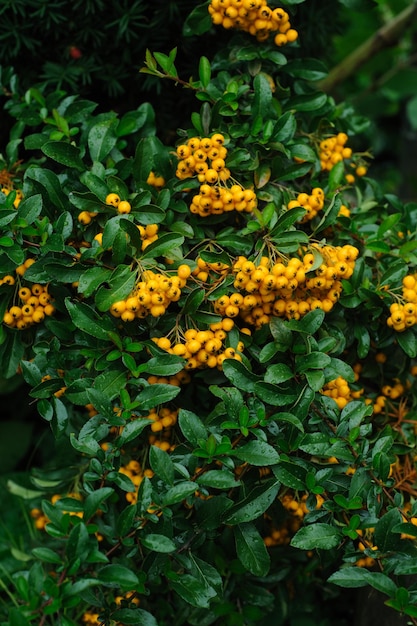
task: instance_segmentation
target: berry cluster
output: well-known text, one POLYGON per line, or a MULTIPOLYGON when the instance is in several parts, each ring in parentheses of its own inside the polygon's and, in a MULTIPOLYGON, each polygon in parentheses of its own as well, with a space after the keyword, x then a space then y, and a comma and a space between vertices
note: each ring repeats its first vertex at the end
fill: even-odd
MULTIPOLYGON (((352 155, 352 149, 346 146, 348 139, 348 134, 341 132, 336 135, 328 137, 322 140, 319 145, 319 154, 321 169, 325 171, 329 171, 338 163, 342 161, 351 159, 352 155)), ((349 165, 358 177, 366 176, 367 168, 362 158, 357 162, 350 162, 349 165)), ((347 183, 352 184, 355 182, 355 176, 352 172, 348 172, 345 177, 347 183)))
POLYGON ((7 196, 12 192, 15 191, 15 199, 13 200, 13 204, 14 208, 18 208, 20 203, 23 198, 23 194, 21 190, 19 189, 14 190, 14 189, 7 187, 2 187, 1 190, 2 193, 7 196))
POLYGON ((151 427, 151 431, 155 433, 161 431, 166 428, 170 428, 177 423, 178 410, 174 410, 167 407, 158 408, 151 409, 149 414, 145 417, 152 421, 151 427))
POLYGON ((204 217, 211 215, 217 215, 235 210, 239 212, 251 212, 257 205, 255 192, 251 189, 246 189, 236 181, 228 188, 226 182, 231 176, 230 170, 226 166, 227 150, 224 145, 225 139, 221 133, 216 133, 209 137, 202 138, 192 137, 184 144, 179 145, 176 150, 176 154, 179 160, 176 172, 176 176, 181 180, 196 176, 201 184, 198 193, 193 196, 190 207, 191 213, 204 217))
POLYGON ((196 262, 197 266, 191 273, 194 278, 200 282, 206 284, 214 285, 220 281, 230 270, 230 266, 224 263, 220 262, 211 263, 204 261, 201 257, 197 257, 196 262))
POLYGON ((110 193, 106 196, 105 203, 106 205, 116 207, 118 214, 129 214, 131 211, 131 206, 130 202, 126 200, 122 200, 117 193, 110 193))
MULTIPOLYGON (((132 610, 140 604, 140 599, 136 595, 137 591, 128 591, 122 596, 117 596, 114 598, 114 602, 118 607, 126 605, 126 602, 130 603, 131 607, 129 608, 132 610)), ((86 611, 82 616, 82 621, 85 626, 99 626, 103 623, 99 613, 90 611, 86 611)), ((121 622, 111 622, 117 626, 122 626, 121 622)))
POLYGON ((220 133, 216 133, 209 137, 200 138, 198 137, 192 137, 184 144, 179 145, 176 150, 176 154, 179 160, 176 171, 176 175, 181 181, 196 175, 200 183, 205 183, 214 184, 220 181, 226 181, 230 176, 230 170, 226 167, 225 162, 227 155, 227 150, 224 145, 225 141, 225 137, 220 133))
MULTIPOLYGON (((358 535, 358 548, 361 552, 365 552, 367 550, 377 551, 378 547, 373 544, 373 536, 374 528, 368 528, 364 533, 361 529, 357 529, 356 532, 358 535)), ((358 559, 355 563, 356 566, 366 568, 372 568, 375 564, 375 560, 369 556, 365 555, 358 559)))
POLYGON ((147 181, 146 179, 147 184, 154 187, 159 190, 160 189, 164 186, 166 181, 165 180, 163 176, 157 175, 152 171, 151 171, 148 176, 147 181))
POLYGON ((78 214, 77 218, 79 223, 85 226, 89 225, 92 221, 94 217, 96 217, 98 213, 96 212, 84 210, 78 214))
POLYGON ((302 258, 296 257, 274 262, 268 257, 262 257, 258 265, 242 256, 232 265, 235 275, 234 286, 237 291, 220 297, 214 302, 214 311, 224 317, 231 318, 241 317, 245 322, 258 328, 269 322, 272 316, 284 317, 288 319, 299 319, 311 310, 319 307, 328 313, 338 300, 342 290, 341 278, 347 279, 352 275, 358 251, 354 246, 348 245, 342 247, 318 246, 323 262, 314 270, 310 270, 315 262, 315 254, 308 252, 302 258))
POLYGON ((144 227, 140 225, 137 226, 138 230, 139 230, 142 242, 141 249, 142 251, 145 250, 148 245, 152 243, 158 239, 158 232, 159 226, 156 224, 149 224, 144 227))
POLYGON ((148 469, 143 469, 139 462, 135 460, 130 460, 126 465, 119 467, 119 472, 128 477, 132 482, 135 486, 136 490, 133 492, 126 492, 126 500, 132 504, 136 504, 137 500, 137 492, 141 483, 145 477, 152 478, 153 474, 152 470, 148 469))
POLYGON ((149 376, 147 380, 148 384, 169 384, 178 387, 182 385, 188 384, 191 380, 190 374, 185 370, 181 370, 181 371, 174 375, 166 377, 153 375, 149 376))
MULTIPOLYGON (((287 514, 283 524, 282 523, 278 529, 272 524, 268 535, 264 537, 264 542, 267 547, 289 544, 293 535, 298 531, 302 524, 303 517, 310 511, 306 506, 307 494, 305 494, 298 500, 295 494, 287 493, 279 498, 287 514)), ((320 495, 316 495, 317 503, 316 508, 320 509, 324 501, 320 495)))
POLYGON ((235 211, 251 213, 257 204, 256 193, 251 189, 244 189, 240 184, 236 183, 230 187, 215 185, 210 185, 206 183, 200 186, 198 194, 194 195, 190 207, 190 213, 197 214, 201 217, 205 217, 211 215, 219 215, 225 212, 235 211))
POLYGON ((322 140, 319 145, 319 156, 322 170, 330 171, 333 167, 335 165, 342 160, 351 158, 352 154, 352 149, 346 146, 348 139, 348 134, 341 132, 336 135, 331 136, 322 140))
POLYGON ((408 381, 404 384, 397 378, 392 381, 392 384, 385 384, 381 389, 381 394, 376 397, 373 401, 373 406, 374 414, 380 414, 385 408, 387 404, 388 399, 392 400, 396 400, 403 396, 405 392, 409 389, 411 383, 408 381))
MULTIPOLYGON (((19 330, 23 330, 35 324, 40 323, 45 319, 45 316, 50 316, 55 312, 55 308, 52 304, 53 300, 51 296, 48 292, 48 285, 33 284, 29 286, 22 286, 17 290, 18 303, 7 309, 4 315, 3 322, 8 326, 19 330)), ((14 284, 14 279, 12 276, 5 276, 2 280, 8 284, 14 284), (12 278, 13 282, 9 282, 12 278)))
POLYGON ((312 190, 311 196, 306 193, 300 193, 295 200, 290 201, 286 207, 289 209, 301 206, 306 210, 306 214, 301 218, 300 222, 305 223, 313 219, 319 211, 323 209, 324 203, 324 193, 323 189, 317 187, 312 190))
POLYGON ((288 13, 281 8, 271 9, 266 0, 212 0, 208 8, 212 20, 215 25, 221 25, 227 29, 237 29, 247 32, 256 37, 258 41, 265 41, 269 38, 271 34, 274 35, 274 43, 279 46, 296 41, 298 34, 296 30, 291 28, 288 13))
POLYGON ((328 382, 321 391, 322 394, 332 398, 340 409, 343 409, 351 400, 359 398, 363 393, 363 389, 356 391, 352 390, 347 381, 342 377, 340 376, 335 379, 328 382))
POLYGON ((387 320, 387 325, 396 331, 401 332, 415 325, 417 321, 417 274, 409 274, 403 278, 402 285, 402 301, 392 303, 390 307, 390 315, 387 320))
POLYGON ((177 275, 168 275, 160 273, 156 273, 150 270, 144 272, 142 278, 135 286, 134 290, 128 295, 126 299, 115 302, 110 308, 110 313, 115 317, 120 318, 126 322, 132 321, 136 319, 142 319, 150 315, 153 317, 159 317, 163 315, 170 303, 178 301, 181 295, 181 290, 186 284, 186 275, 190 275, 190 268, 184 264, 179 266, 177 271, 177 275))
MULTIPOLYGON (((36 508, 31 509, 30 514, 34 521, 35 527, 39 530, 44 530, 46 525, 50 523, 50 519, 45 515, 41 509, 34 507, 36 508)), ((51 497, 50 501, 53 505, 59 500, 63 498, 71 498, 77 500, 81 500, 81 497, 79 493, 72 492, 65 495, 59 494, 55 494, 51 497)), ((64 511, 62 512, 74 516, 83 517, 83 511, 64 511)))
POLYGON ((155 343, 162 349, 172 354, 183 357, 187 362, 185 366, 186 370, 191 370, 205 368, 217 368, 221 370, 224 359, 230 359, 241 360, 241 353, 244 348, 244 343, 239 341, 236 347, 226 346, 225 343, 229 333, 234 326, 234 320, 225 317, 221 322, 211 325, 208 330, 187 329, 181 337, 174 343, 167 337, 154 338, 155 343))

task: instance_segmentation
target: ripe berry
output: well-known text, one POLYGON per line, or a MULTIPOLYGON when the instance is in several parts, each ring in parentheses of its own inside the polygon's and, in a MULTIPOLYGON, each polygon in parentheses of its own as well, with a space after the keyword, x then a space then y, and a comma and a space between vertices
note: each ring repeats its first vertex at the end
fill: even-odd
POLYGON ((106 197, 105 202, 107 205, 111 205, 115 207, 117 207, 120 202, 120 198, 118 194, 114 193, 109 193, 106 197))
POLYGON ((119 214, 127 214, 131 212, 131 204, 127 201, 120 201, 117 205, 117 210, 119 214))

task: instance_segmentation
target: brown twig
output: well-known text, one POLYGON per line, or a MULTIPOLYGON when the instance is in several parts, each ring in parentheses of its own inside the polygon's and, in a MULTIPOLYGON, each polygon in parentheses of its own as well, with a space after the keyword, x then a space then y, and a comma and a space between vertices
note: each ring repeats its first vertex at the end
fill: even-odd
POLYGON ((417 16, 417 3, 415 0, 410 6, 405 9, 389 22, 383 26, 361 45, 330 71, 327 77, 317 83, 317 87, 324 92, 332 92, 337 85, 341 83, 354 73, 360 67, 383 49, 395 45, 404 31, 409 27, 417 16))

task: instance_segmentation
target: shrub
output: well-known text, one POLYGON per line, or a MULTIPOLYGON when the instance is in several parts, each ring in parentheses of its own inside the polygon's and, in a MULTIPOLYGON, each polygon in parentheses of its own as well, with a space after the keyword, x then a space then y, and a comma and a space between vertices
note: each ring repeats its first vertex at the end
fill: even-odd
MULTIPOLYGON (((31 526, 5 564, 2 623, 14 626, 57 624, 256 624, 277 623, 328 623, 327 605, 318 606, 317 597, 330 602, 341 588, 372 587, 385 595, 385 603, 416 622, 416 594, 407 577, 415 572, 416 503, 414 458, 417 292, 415 225, 417 206, 381 192, 378 183, 366 174, 370 156, 360 145, 361 118, 314 87, 327 71, 317 59, 300 59, 294 33, 287 44, 275 35, 296 31, 295 17, 278 9, 253 20, 211 58, 200 58, 198 77, 185 81, 175 68, 175 50, 168 54, 147 51, 145 72, 178 82, 200 103, 187 128, 179 128, 175 145, 165 146, 157 136, 153 109, 147 102, 121 116, 114 112, 97 113, 94 102, 60 92, 47 93, 33 88, 21 95, 9 75, 7 110, 16 121, 4 153, 0 215, 1 327, 0 359, 4 379, 24 378, 39 414, 50 426, 57 443, 43 467, 33 468, 29 482, 9 480, 12 502, 23 498, 31 526)), ((196 8, 185 25, 202 36, 213 18, 233 31, 236 16, 214 1, 196 8)))

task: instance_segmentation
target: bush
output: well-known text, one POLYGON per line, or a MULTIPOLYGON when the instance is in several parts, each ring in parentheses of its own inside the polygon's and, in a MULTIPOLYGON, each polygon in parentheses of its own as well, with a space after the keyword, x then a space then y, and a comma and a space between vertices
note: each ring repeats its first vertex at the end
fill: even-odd
MULTIPOLYGON (((144 72, 174 81, 199 101, 188 128, 180 128, 175 146, 166 146, 157 136, 154 111, 147 102, 121 116, 114 112, 96 112, 96 104, 77 96, 32 88, 20 94, 14 75, 3 76, 7 111, 15 121, 2 161, 0 210, 1 332, 0 360, 4 379, 17 385, 22 377, 40 416, 49 425, 56 441, 28 477, 9 478, 7 500, 16 511, 23 504, 24 516, 5 517, 4 524, 19 535, 19 542, 4 542, 2 625, 23 626, 30 624, 227 624, 278 624, 329 624, 338 614, 341 588, 371 587, 384 594, 386 604, 417 623, 416 592, 408 577, 413 574, 417 515, 414 460, 417 291, 415 227, 417 205, 384 193, 367 172, 370 155, 361 148, 362 119, 314 86, 327 72, 320 60, 299 58, 295 18, 278 9, 242 26, 212 58, 200 57, 198 78, 183 80, 175 67, 175 53, 147 52, 144 72)), ((224 15, 220 1, 195 8, 185 27, 203 37, 214 19, 218 26, 236 27, 234 11, 224 15)))

